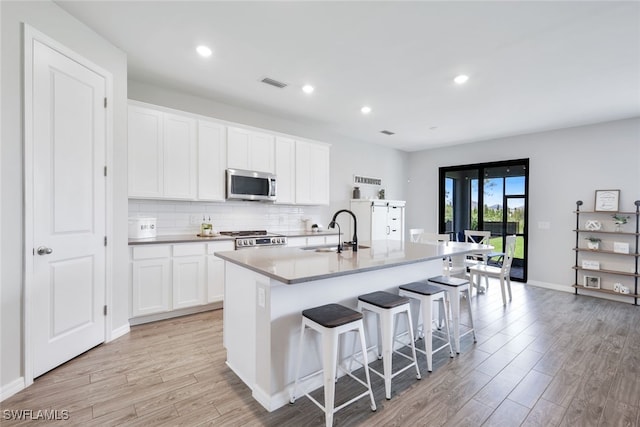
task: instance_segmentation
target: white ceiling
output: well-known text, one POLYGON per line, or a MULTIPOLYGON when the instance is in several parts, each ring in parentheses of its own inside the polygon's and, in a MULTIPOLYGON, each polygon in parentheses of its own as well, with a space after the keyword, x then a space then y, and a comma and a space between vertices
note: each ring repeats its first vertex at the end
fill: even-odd
POLYGON ((176 88, 221 102, 302 122, 360 141, 382 144, 408 151, 612 120, 640 116, 640 2, 520 2, 454 2, 374 2, 352 1, 337 2, 89 1, 59 1, 55 2, 127 53, 130 79, 176 88), (199 43, 209 45, 215 53, 207 59, 200 58, 194 50, 199 43), (286 89, 277 89, 259 82, 265 76, 290 84, 286 89), (459 87, 451 80, 458 74, 470 75, 468 83, 459 87), (303 93, 300 87, 308 82, 317 88, 311 96, 303 93), (366 103, 374 110, 365 117, 359 110, 366 103), (381 130, 394 131, 394 136, 382 135, 381 130))

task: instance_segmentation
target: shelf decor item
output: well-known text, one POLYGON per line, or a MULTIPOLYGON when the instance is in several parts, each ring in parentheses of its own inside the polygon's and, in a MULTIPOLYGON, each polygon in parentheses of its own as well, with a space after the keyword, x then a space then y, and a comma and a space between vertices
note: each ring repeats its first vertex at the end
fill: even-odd
POLYGON ((616 225, 615 231, 620 232, 618 231, 622 231, 622 225, 627 224, 629 217, 630 216, 626 216, 618 214, 613 214, 612 217, 614 221, 615 227, 616 225))
POLYGON ((625 254, 629 254, 629 244, 625 242, 614 242, 613 245, 613 252, 618 253, 625 254))
POLYGON ((585 228, 586 230, 595 231, 601 230, 602 226, 599 220, 587 220, 585 223, 585 228))
POLYGON ((620 190, 595 190, 595 204, 594 211, 598 212, 602 211, 607 212, 617 212, 619 209, 619 200, 620 190))
POLYGON ((598 250, 601 240, 600 238, 592 236, 584 237, 586 241, 587 239, 587 248, 593 250, 598 250))
POLYGON ((589 260, 582 260, 582 268, 585 269, 594 270, 598 270, 600 269, 600 265, 599 261, 589 260))
POLYGON ((596 276, 592 276, 586 275, 584 277, 584 285, 583 285, 585 288, 600 289, 600 277, 596 276))

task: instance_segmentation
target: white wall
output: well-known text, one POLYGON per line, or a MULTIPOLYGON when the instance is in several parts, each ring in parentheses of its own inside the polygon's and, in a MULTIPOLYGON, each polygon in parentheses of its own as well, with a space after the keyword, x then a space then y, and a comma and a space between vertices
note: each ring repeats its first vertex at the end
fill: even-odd
POLYGON ((640 118, 630 119, 462 145, 413 153, 409 162, 410 181, 407 187, 408 201, 413 208, 407 210, 407 228, 414 227, 436 230, 438 222, 438 167, 523 158, 530 158, 529 183, 529 281, 569 288, 574 282, 573 274, 575 235, 572 231, 575 227, 575 211, 577 199, 584 201, 583 210, 593 210, 595 189, 621 189, 620 210, 635 211, 634 201, 640 199, 640 118), (551 226, 548 230, 537 228, 540 221, 550 222, 551 226))
POLYGON ((1 251, 2 255, 0 329, 0 396, 5 397, 19 387, 23 378, 23 321, 22 317, 23 291, 24 217, 23 200, 24 195, 22 111, 23 105, 23 22, 28 24, 113 74, 114 87, 113 170, 113 206, 109 206, 114 220, 112 242, 114 253, 112 278, 113 282, 112 330, 128 325, 128 304, 127 213, 126 84, 126 55, 50 1, 1 1, 1 56, 2 66, 1 85, 2 89, 1 106, 1 172, 2 214, 0 226, 2 236, 1 251))
MULTIPOLYGON (((408 154, 401 151, 381 146, 359 142, 320 129, 309 123, 303 123, 238 108, 207 99, 170 89, 130 80, 128 85, 129 91, 127 96, 131 99, 247 125, 330 143, 331 147, 331 199, 329 208, 320 208, 318 220, 326 226, 330 220, 332 213, 339 209, 349 208, 349 201, 352 194, 354 174, 381 178, 386 192, 386 198, 404 200, 407 176, 408 154)), ((377 188, 362 186, 363 197, 373 195, 377 188)))

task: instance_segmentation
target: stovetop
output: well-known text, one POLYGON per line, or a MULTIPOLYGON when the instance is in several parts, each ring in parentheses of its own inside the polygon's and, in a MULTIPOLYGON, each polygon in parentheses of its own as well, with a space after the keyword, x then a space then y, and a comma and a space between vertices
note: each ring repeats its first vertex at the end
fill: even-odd
POLYGON ((242 230, 238 231, 220 231, 219 234, 232 237, 251 237, 272 236, 281 236, 274 233, 270 233, 265 230, 242 230))
POLYGON ((287 244, 287 240, 285 236, 267 232, 266 230, 244 230, 240 231, 224 231, 219 233, 228 236, 235 237, 235 243, 236 249, 254 247, 280 246, 284 246, 287 244))

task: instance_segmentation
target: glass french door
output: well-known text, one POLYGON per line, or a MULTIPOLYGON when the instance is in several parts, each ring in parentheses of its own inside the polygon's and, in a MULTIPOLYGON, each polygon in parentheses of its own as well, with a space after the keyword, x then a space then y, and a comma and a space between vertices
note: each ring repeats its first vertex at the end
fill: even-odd
POLYGON ((468 229, 491 231, 491 243, 499 252, 503 249, 507 235, 516 235, 516 250, 511 271, 511 278, 520 281, 527 281, 528 183, 529 159, 515 160, 440 168, 439 233, 451 233, 454 240, 464 240, 463 232, 468 229))

